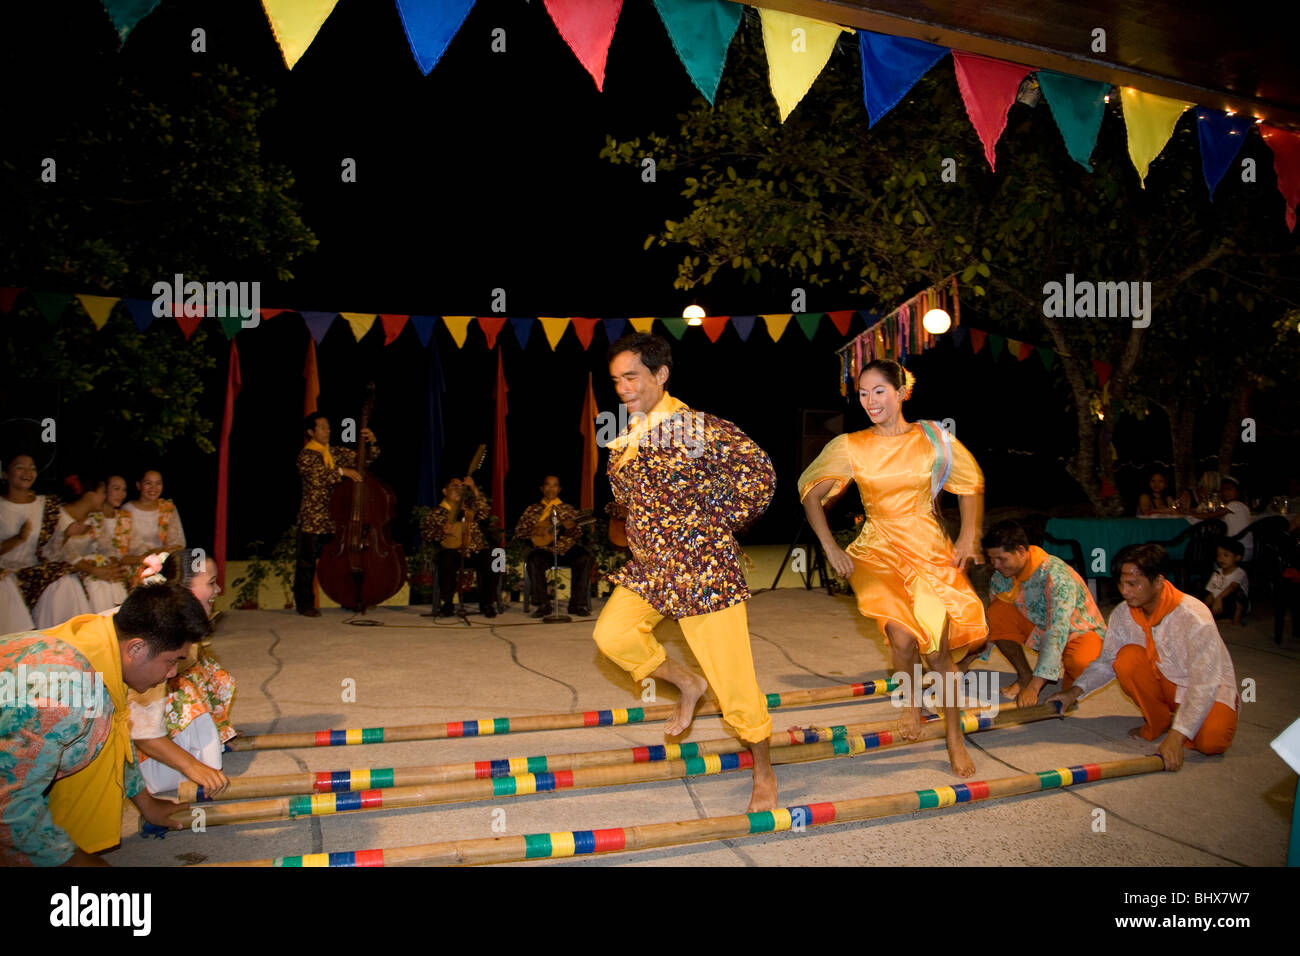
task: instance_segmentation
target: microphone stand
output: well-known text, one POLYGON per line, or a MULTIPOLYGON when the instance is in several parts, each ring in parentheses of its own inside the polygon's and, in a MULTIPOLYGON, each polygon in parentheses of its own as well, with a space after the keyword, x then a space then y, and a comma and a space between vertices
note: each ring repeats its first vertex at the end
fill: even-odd
POLYGON ((553 566, 550 586, 551 600, 553 608, 553 613, 543 618, 544 623, 552 624, 557 623, 571 623, 572 617, 558 613, 558 522, 557 509, 552 507, 551 512, 552 534, 551 548, 553 552, 553 566))

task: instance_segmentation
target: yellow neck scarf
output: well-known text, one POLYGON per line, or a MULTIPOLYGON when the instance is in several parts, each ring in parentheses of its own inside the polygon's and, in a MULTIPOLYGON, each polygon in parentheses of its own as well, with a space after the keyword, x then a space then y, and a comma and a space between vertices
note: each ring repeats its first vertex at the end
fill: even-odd
POLYGON ((134 752, 130 737, 127 689, 123 679, 120 646, 112 618, 92 614, 78 616, 44 633, 76 648, 102 677, 105 689, 112 703, 112 727, 108 737, 95 758, 84 768, 55 782, 49 793, 49 806, 53 821, 68 833, 78 847, 91 854, 121 843, 122 801, 125 795, 123 764, 134 761, 134 752))
POLYGON ((686 404, 674 398, 665 390, 661 398, 647 416, 638 416, 630 426, 627 432, 610 441, 607 446, 613 450, 622 449, 622 453, 614 469, 618 471, 637 456, 638 447, 643 436, 665 419, 689 407, 686 404))
POLYGON ((316 451, 320 453, 328 469, 332 471, 336 468, 329 446, 312 439, 305 443, 305 448, 316 451))
POLYGON ((538 521, 544 521, 548 519, 552 510, 563 503, 558 497, 550 501, 542 500, 543 510, 538 521))

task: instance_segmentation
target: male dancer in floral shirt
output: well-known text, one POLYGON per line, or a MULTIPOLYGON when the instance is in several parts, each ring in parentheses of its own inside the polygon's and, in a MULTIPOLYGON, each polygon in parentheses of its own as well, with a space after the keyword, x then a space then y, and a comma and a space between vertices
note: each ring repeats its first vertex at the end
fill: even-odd
POLYGON ((749 526, 767 508, 775 491, 775 475, 768 456, 732 423, 689 408, 665 392, 672 361, 668 342, 657 336, 636 333, 619 339, 609 349, 610 375, 619 397, 633 420, 627 431, 609 444, 608 473, 617 503, 627 509, 627 535, 632 558, 610 578, 617 587, 600 614, 593 637, 604 654, 639 681, 647 677, 672 683, 680 690, 677 710, 664 727, 668 737, 683 734, 691 724, 699 698, 711 685, 726 723, 748 744, 753 758, 753 788, 749 812, 775 809, 778 784, 768 755, 771 720, 754 671, 744 603, 749 596, 734 535, 749 526), (708 681, 670 659, 651 633, 665 616, 677 620, 708 681))

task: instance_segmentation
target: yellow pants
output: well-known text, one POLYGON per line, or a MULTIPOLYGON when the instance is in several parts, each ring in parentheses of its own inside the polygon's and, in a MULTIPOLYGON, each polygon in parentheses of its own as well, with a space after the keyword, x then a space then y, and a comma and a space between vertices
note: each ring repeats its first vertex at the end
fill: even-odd
MULTIPOLYGON (((748 631, 745 604, 741 602, 720 611, 682 618, 678 622, 721 707, 724 720, 745 743, 762 742, 771 736, 771 723, 764 694, 760 691, 754 669, 748 631)), ((641 681, 666 661, 666 651, 653 635, 654 628, 664 618, 648 602, 630 590, 620 586, 616 588, 602 610, 595 627, 594 638, 602 653, 629 673, 635 681, 641 681)))

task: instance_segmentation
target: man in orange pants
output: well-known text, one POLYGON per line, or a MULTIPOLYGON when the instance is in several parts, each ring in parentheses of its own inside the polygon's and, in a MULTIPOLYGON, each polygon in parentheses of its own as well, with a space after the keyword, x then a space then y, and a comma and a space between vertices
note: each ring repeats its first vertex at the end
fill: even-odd
POLYGON ((1017 681, 1003 691, 1004 696, 1015 699, 1020 708, 1035 705, 1045 684, 1061 680, 1061 689, 1068 689, 1101 652, 1106 631, 1101 613, 1084 581, 1066 562, 1036 546, 1031 546, 1023 529, 1015 521, 1003 521, 989 528, 981 543, 995 572, 990 583, 990 604, 987 611, 989 639, 1017 670, 1017 681), (1036 667, 1031 671, 1024 652, 1024 647, 1038 652, 1036 667))
POLYGON ((1169 730, 1158 751, 1169 771, 1181 768, 1185 746, 1209 755, 1224 753, 1231 743, 1238 721, 1235 673, 1231 659, 1208 608, 1202 602, 1176 589, 1164 576, 1167 553, 1157 544, 1130 545, 1117 554, 1114 565, 1119 572, 1119 588, 1125 602, 1112 613, 1101 654, 1069 689, 1053 696, 1067 710, 1081 697, 1091 693, 1115 678, 1139 707, 1146 721, 1129 732, 1151 742, 1169 730))

